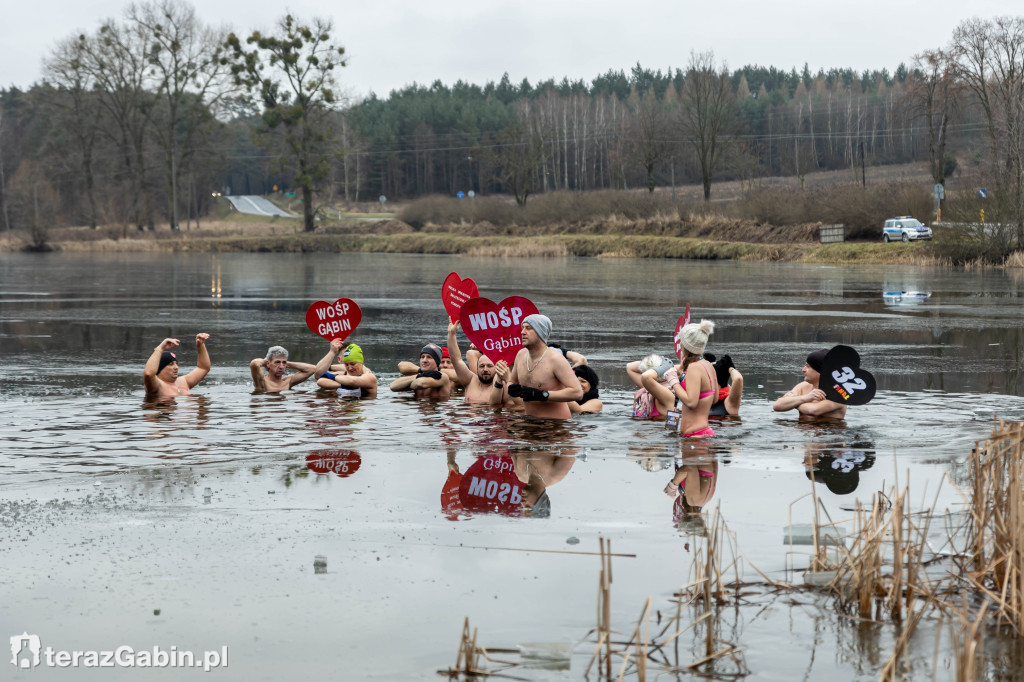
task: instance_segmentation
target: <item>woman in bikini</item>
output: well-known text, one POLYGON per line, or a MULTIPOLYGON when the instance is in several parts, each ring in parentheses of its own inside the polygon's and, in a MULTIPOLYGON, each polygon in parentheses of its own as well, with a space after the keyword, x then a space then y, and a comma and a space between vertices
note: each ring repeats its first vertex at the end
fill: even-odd
POLYGON ((688 324, 681 330, 680 339, 683 350, 682 369, 685 375, 674 388, 675 395, 683 404, 679 420, 679 430, 685 437, 694 438, 712 437, 716 434, 708 425, 709 410, 717 398, 719 388, 715 376, 715 367, 701 357, 705 349, 709 335, 713 332, 714 324, 711 320, 701 320, 701 322, 688 324))
POLYGON ((678 369, 672 362, 656 354, 651 354, 638 361, 629 363, 626 368, 627 374, 638 388, 634 394, 634 402, 633 417, 638 419, 665 420, 668 411, 674 408, 676 397, 672 390, 678 380, 678 369))

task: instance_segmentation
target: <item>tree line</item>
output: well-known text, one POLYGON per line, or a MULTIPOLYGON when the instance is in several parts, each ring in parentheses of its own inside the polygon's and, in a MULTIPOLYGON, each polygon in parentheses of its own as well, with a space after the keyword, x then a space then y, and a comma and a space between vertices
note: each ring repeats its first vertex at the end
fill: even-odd
POLYGON ((992 185, 992 211, 1018 226, 1018 238, 1024 238, 1024 17, 963 21, 944 46, 913 57, 893 71, 818 70, 747 66, 731 71, 710 52, 692 52, 684 68, 611 70, 592 79, 513 83, 507 74, 495 82, 415 85, 351 103, 340 96, 346 55, 330 22, 284 16, 269 33, 240 34, 207 26, 185 0, 152 0, 129 6, 123 17, 102 22, 94 32, 66 37, 47 55, 44 79, 27 90, 0 90, 0 218, 7 229, 41 224, 119 224, 147 230, 163 223, 187 229, 210 209, 212 192, 267 193, 275 186, 301 195, 306 229, 313 229, 320 204, 459 193, 507 193, 522 205, 533 193, 563 190, 654 188, 699 183, 709 201, 715 181, 736 180, 753 187, 761 177, 798 176, 822 169, 849 169, 852 180, 863 166, 927 160, 936 184, 963 165, 974 169, 992 185))

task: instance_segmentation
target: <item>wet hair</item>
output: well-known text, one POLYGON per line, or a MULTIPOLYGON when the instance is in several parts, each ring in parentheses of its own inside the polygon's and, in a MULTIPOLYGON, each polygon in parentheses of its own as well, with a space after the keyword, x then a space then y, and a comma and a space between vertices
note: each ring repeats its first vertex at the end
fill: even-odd
POLYGON ((283 357, 287 362, 289 355, 288 351, 283 346, 273 346, 268 349, 265 359, 268 362, 272 360, 276 357, 283 357))

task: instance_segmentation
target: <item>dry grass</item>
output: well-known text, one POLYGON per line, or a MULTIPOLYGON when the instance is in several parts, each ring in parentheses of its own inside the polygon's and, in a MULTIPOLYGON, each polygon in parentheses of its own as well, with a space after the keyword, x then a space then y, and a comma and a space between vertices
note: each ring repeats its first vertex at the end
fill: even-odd
POLYGON ((483 246, 472 246, 466 251, 466 255, 477 257, 492 257, 511 258, 534 257, 563 258, 571 255, 564 242, 549 240, 523 240, 510 243, 505 243, 483 246))
POLYGON ((968 507, 969 514, 966 532, 966 561, 964 577, 972 588, 992 602, 997 623, 1010 627, 1017 638, 1024 635, 1024 424, 1007 422, 995 418, 993 432, 984 445, 975 446, 970 455, 971 486, 968 507))

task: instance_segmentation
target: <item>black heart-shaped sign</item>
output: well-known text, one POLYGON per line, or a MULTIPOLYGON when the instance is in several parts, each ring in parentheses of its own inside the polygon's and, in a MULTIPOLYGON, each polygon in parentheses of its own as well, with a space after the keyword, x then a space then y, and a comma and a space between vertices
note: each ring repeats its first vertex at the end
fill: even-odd
POLYGON ((827 399, 840 404, 851 405, 864 405, 874 397, 876 390, 876 382, 872 374, 860 367, 860 355, 850 346, 838 345, 829 350, 823 361, 818 387, 825 393, 827 399))

